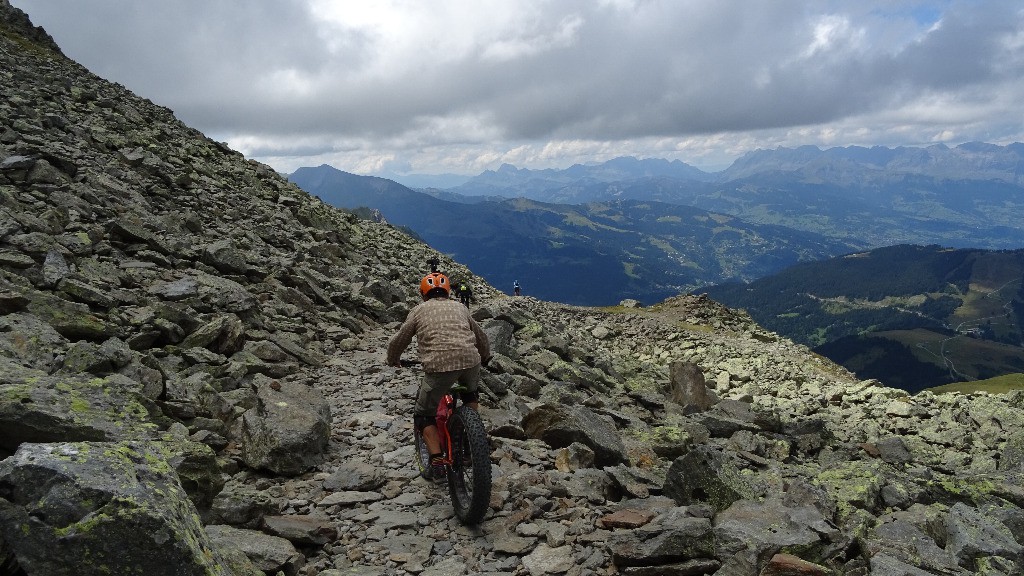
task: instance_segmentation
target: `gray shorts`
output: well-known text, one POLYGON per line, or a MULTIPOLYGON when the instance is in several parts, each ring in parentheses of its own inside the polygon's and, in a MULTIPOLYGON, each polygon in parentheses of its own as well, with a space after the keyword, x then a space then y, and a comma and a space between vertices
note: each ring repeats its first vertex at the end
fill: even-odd
POLYGON ((433 418, 436 413, 438 404, 443 397, 456 382, 460 383, 471 392, 477 392, 479 383, 481 366, 478 364, 469 368, 454 371, 433 373, 424 373, 417 397, 414 414, 420 416, 433 418))

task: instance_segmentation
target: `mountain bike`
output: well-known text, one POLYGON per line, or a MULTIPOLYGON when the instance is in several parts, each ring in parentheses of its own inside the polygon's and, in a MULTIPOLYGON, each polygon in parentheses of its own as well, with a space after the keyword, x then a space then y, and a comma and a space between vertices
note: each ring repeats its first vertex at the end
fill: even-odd
MULTIPOLYGON (((456 515, 463 524, 472 525, 478 524, 483 518, 489 505, 491 494, 491 478, 490 447, 481 417, 473 408, 460 403, 460 393, 468 390, 457 383, 439 402, 436 412, 436 424, 443 453, 443 464, 450 495, 456 515)), ((431 479, 430 456, 420 431, 414 425, 414 441, 417 465, 423 478, 431 479)), ((403 361, 402 366, 415 365, 419 362, 403 361)))

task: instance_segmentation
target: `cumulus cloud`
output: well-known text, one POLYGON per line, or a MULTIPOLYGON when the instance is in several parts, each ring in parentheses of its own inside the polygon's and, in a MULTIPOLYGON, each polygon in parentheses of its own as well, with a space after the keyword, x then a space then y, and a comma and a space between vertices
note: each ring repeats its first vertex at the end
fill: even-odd
POLYGON ((744 0, 624 0, 599 2, 564 0, 467 0, 343 2, 324 0, 179 1, 142 4, 125 0, 11 0, 51 34, 66 53, 96 73, 174 110, 185 122, 282 171, 323 163, 363 174, 390 171, 476 173, 504 162, 536 168, 603 160, 622 155, 679 159, 706 168, 720 168, 751 148, 780 146, 905 145, 982 140, 1003 143, 1022 139, 1024 128, 1024 13, 1016 1, 905 0, 751 2, 744 0))

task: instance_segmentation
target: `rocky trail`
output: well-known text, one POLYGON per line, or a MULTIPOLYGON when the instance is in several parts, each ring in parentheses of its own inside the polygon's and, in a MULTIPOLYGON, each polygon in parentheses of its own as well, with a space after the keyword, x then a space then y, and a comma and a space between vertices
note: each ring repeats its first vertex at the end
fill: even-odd
MULTIPOLYGON (((555 469, 556 452, 539 441, 491 437, 494 486, 491 510, 481 526, 465 527, 455 517, 445 482, 432 483, 419 477, 412 445, 411 409, 421 374, 418 369, 383 367, 383 351, 392 332, 384 328, 364 333, 354 349, 336 354, 311 377, 330 405, 333 416, 332 438, 323 462, 314 471, 289 480, 247 473, 234 478, 213 505, 217 514, 239 514, 230 504, 252 505, 238 494, 269 494, 280 511, 264 520, 265 527, 288 526, 279 533, 306 547, 307 561, 300 560, 284 542, 271 540, 265 553, 289 573, 306 564, 298 573, 362 575, 419 574, 430 576, 473 574, 605 574, 609 558, 602 548, 607 532, 594 524, 598 515, 613 510, 594 506, 595 500, 603 500, 600 493, 589 494, 578 500, 546 481, 545 469, 555 469)), ((405 355, 414 357, 415 345, 405 355)), ((481 408, 486 420, 489 409, 481 408)))

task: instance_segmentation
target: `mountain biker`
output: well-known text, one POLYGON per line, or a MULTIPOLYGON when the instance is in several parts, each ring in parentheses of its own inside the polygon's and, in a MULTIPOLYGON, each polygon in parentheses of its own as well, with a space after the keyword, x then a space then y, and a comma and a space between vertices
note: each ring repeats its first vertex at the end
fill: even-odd
POLYGON ((438 464, 443 457, 435 420, 436 408, 441 399, 457 381, 469 390, 461 394, 464 403, 474 409, 478 408, 478 389, 481 368, 490 358, 489 339, 464 305, 448 298, 450 286, 448 278, 440 272, 431 272, 420 281, 420 291, 423 301, 412 309, 399 330, 388 342, 386 364, 400 368, 400 356, 415 336, 420 361, 425 372, 418 392, 414 413, 414 424, 420 431, 430 455, 430 470, 435 479, 443 477, 443 468, 438 464))
POLYGON ((455 291, 456 295, 460 299, 458 300, 468 308, 472 299, 472 292, 471 288, 469 284, 465 282, 460 282, 457 287, 455 291))

